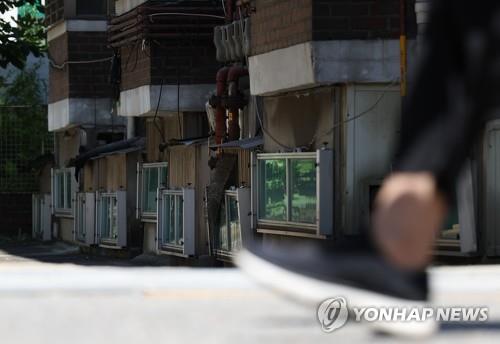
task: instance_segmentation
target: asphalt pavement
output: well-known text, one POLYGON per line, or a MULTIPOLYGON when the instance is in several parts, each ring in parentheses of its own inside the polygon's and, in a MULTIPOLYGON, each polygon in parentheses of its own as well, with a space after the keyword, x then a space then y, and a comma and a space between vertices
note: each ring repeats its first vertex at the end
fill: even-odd
MULTIPOLYGON (((137 267, 130 261, 81 255, 73 246, 62 244, 41 245, 32 243, 21 245, 0 245, 0 343, 75 343, 205 343, 354 343, 389 342, 400 343, 404 339, 377 335, 367 325, 349 321, 346 326, 332 333, 323 333, 316 317, 316 309, 297 304, 260 287, 235 268, 202 269, 171 267, 137 267)), ((500 336, 500 265, 483 266, 439 267, 430 269, 436 306, 485 306, 489 308, 489 321, 482 323, 442 322, 440 332, 424 341, 432 343, 498 343, 500 336)))

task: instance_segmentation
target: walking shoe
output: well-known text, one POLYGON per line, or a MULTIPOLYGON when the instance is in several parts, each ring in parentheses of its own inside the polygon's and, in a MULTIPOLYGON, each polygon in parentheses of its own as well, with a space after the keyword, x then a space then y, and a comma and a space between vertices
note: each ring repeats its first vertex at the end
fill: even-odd
MULTIPOLYGON (((377 307, 411 308, 415 307, 422 308, 428 302, 428 279, 426 271, 404 271, 389 264, 373 250, 366 250, 349 253, 333 253, 330 246, 321 242, 304 243, 299 246, 284 245, 269 247, 253 244, 242 249, 235 259, 235 264, 261 284, 295 300, 313 306, 317 306, 327 299, 342 296, 347 300, 348 308, 377 307)), ((436 328, 435 321, 430 322, 394 323, 387 322, 370 324, 378 331, 392 334, 412 336, 412 337, 428 335, 434 332, 436 328)))

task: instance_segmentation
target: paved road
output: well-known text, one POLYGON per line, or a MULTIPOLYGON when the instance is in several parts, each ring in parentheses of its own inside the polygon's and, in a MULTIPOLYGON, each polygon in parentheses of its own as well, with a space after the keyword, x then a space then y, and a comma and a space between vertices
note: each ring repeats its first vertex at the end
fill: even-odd
MULTIPOLYGON (((321 331, 315 317, 315 310, 295 304, 260 288, 235 269, 204 269, 136 267, 124 261, 96 259, 78 255, 67 246, 34 248, 29 245, 20 249, 11 247, 6 250, 0 246, 0 343, 48 343, 52 344, 85 343, 205 343, 354 343, 389 342, 400 343, 402 339, 375 336, 366 325, 348 323, 343 329, 328 335, 321 331)), ((436 305, 486 305, 490 307, 490 321, 485 324, 443 324, 441 332, 427 341, 434 343, 497 343, 500 336, 500 266, 471 266, 473 267, 436 268, 432 270, 433 284, 436 293, 436 305)))

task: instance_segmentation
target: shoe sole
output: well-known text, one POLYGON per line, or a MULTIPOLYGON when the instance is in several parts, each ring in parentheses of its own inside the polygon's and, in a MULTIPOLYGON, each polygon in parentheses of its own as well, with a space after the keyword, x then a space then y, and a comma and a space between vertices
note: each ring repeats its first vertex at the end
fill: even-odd
MULTIPOLYGON (((248 275, 260 284, 273 290, 281 295, 289 298, 296 302, 312 307, 318 307, 324 300, 335 297, 344 297, 348 303, 348 309, 370 307, 421 308, 427 305, 425 302, 415 301, 395 297, 337 283, 326 282, 302 275, 277 266, 246 250, 242 250, 235 258, 235 264, 248 275)), ((431 319, 424 322, 369 322, 370 327, 375 331, 380 333, 414 338, 427 337, 436 332, 438 323, 431 319)))

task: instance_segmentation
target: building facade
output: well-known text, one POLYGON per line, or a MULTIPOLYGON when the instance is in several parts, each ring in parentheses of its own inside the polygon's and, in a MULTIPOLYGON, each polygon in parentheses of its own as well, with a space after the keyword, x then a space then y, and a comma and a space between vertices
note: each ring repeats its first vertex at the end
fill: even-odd
MULTIPOLYGON (((401 109, 413 81, 413 71, 423 39, 430 1, 408 0, 324 1, 317 0, 167 1, 84 1, 56 0, 47 2, 49 52, 51 60, 49 100, 49 128, 56 136, 56 163, 52 179, 50 237, 80 243, 85 247, 165 256, 174 264, 218 264, 228 262, 245 241, 254 238, 271 246, 281 241, 327 240, 338 242, 358 240, 369 222, 374 198, 384 177, 391 172, 398 141, 407 130, 401 109)), ((500 245, 495 193, 499 184, 497 122, 490 122, 482 142, 472 153, 457 188, 456 202, 436 245, 436 253, 457 256, 498 255, 500 245)))

